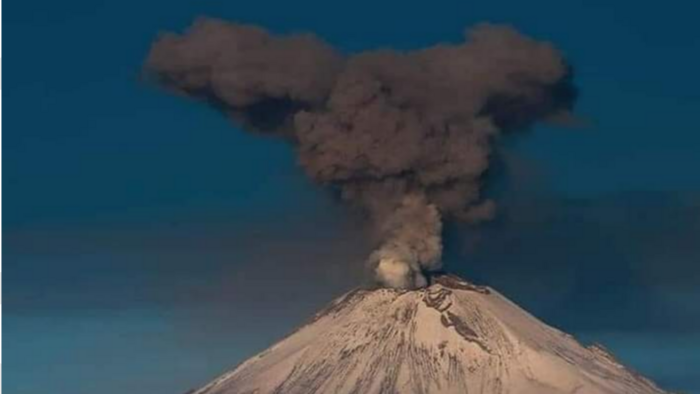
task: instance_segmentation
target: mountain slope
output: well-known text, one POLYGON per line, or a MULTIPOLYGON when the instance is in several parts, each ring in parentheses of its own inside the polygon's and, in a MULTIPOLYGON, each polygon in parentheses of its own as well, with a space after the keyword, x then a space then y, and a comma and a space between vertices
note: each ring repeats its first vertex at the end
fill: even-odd
POLYGON ((353 291, 335 301, 306 325, 285 339, 194 393, 201 394, 307 394, 315 393, 348 394, 377 394, 381 393, 426 394, 504 393, 527 394, 573 393, 582 394, 650 394, 663 392, 648 380, 625 368, 600 346, 583 347, 570 336, 544 324, 490 288, 474 286, 453 276, 441 276, 428 288, 411 291, 387 289, 353 291))

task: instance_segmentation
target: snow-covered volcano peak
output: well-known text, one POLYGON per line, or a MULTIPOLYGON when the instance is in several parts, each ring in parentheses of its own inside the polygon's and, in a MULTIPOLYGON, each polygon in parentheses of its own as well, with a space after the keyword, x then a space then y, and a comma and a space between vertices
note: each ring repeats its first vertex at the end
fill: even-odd
POLYGON ((567 334, 546 325, 511 302, 491 288, 474 285, 454 276, 437 276, 429 287, 417 290, 380 289, 374 290, 354 290, 336 300, 316 315, 312 321, 269 349, 255 356, 196 392, 196 394, 307 394, 311 393, 356 394, 404 393, 409 394, 453 394, 476 393, 552 394, 556 393, 647 394, 664 392, 648 380, 625 368, 600 346, 584 347, 567 334))

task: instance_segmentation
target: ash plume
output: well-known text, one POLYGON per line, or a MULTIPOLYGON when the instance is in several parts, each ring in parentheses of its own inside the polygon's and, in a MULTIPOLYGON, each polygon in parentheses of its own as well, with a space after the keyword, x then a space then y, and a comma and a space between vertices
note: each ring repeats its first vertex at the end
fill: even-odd
POLYGON ((525 129, 537 121, 569 115, 577 94, 572 84, 572 73, 561 53, 548 43, 532 39, 507 26, 481 24, 466 32, 463 41, 406 52, 383 49, 345 55, 312 34, 275 35, 259 27, 200 17, 185 34, 165 33, 154 42, 144 67, 148 76, 168 89, 212 104, 248 130, 280 136, 296 144, 299 164, 313 181, 336 189, 344 200, 363 208, 372 222, 378 245, 368 262, 377 280, 383 285, 401 288, 421 287, 427 283, 426 274, 441 267, 442 220, 457 220, 477 223, 492 218, 496 204, 482 195, 483 184, 497 140, 509 132, 525 129))

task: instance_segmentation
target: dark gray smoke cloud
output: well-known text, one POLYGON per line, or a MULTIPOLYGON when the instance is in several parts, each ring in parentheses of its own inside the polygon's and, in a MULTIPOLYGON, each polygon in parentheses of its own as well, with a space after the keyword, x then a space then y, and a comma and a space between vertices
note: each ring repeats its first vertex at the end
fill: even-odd
POLYGON ((368 261, 377 279, 385 285, 403 288, 421 287, 427 283, 425 273, 441 268, 442 220, 451 219, 476 223, 492 218, 496 204, 482 196, 483 182, 496 141, 507 131, 522 129, 541 119, 567 116, 576 96, 571 80, 571 71, 561 54, 551 44, 531 39, 506 26, 482 24, 466 32, 463 43, 437 45, 410 52, 379 50, 345 55, 312 34, 274 35, 261 28, 202 17, 185 34, 164 34, 154 43, 145 65, 149 76, 170 89, 209 102, 251 130, 283 136, 296 144, 300 163, 308 175, 318 183, 336 188, 344 199, 365 209, 374 224, 378 245, 368 261))

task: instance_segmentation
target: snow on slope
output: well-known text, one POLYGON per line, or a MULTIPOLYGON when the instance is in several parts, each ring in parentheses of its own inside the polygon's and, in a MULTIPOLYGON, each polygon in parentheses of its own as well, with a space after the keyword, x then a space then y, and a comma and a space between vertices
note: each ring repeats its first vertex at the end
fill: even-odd
POLYGON ((650 381, 625 368, 600 346, 584 347, 567 334, 544 324, 490 288, 474 286, 453 276, 441 276, 428 288, 412 291, 386 289, 353 291, 335 301, 306 325, 274 346, 250 359, 199 390, 195 394, 376 394, 383 393, 418 394, 452 394, 481 393, 544 394, 565 393, 588 394, 640 394, 665 393, 650 381))

